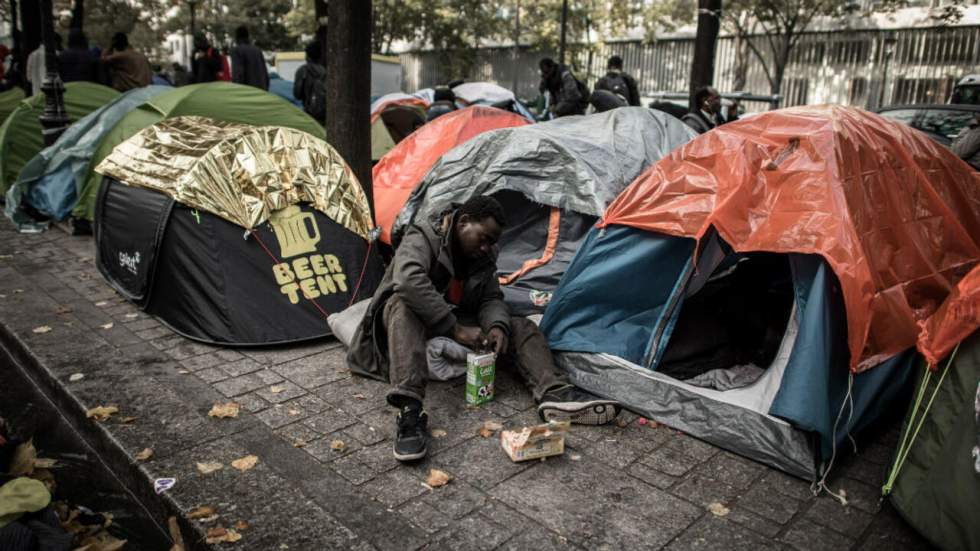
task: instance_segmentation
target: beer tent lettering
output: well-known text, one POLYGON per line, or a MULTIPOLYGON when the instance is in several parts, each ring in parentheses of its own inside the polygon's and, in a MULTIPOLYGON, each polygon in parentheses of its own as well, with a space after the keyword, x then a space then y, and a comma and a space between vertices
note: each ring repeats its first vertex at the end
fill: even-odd
POLYGON ((105 176, 96 203, 95 231, 98 268, 114 288, 179 333, 204 342, 239 345, 287 343, 329 335, 326 317, 373 293, 382 275, 382 264, 370 243, 372 222, 365 194, 347 164, 327 143, 303 131, 282 127, 256 127, 196 117, 177 117, 154 124, 117 146, 95 170, 105 176))

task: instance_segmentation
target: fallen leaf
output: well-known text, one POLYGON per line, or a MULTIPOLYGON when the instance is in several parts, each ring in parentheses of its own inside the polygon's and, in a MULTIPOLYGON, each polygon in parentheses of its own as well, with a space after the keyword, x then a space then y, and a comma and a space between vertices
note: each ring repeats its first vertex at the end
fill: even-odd
POLYGON ((107 330, 111 329, 114 325, 113 321, 100 326, 103 330, 107 330))
POLYGON ((98 406, 87 410, 86 415, 89 418, 93 418, 97 421, 105 421, 112 415, 118 412, 118 407, 114 406, 98 406))
POLYGON ((441 429, 433 429, 431 433, 432 437, 437 438, 442 438, 447 436, 447 432, 445 430, 441 429))
POLYGON ((120 422, 124 424, 128 424, 133 423, 136 419, 137 421, 137 417, 131 416, 127 416, 120 419, 120 422))
POLYGON ((334 451, 339 452, 343 452, 347 447, 343 440, 336 439, 331 441, 330 448, 334 451))
POLYGON ((49 458, 35 458, 33 467, 36 469, 49 469, 53 468, 58 467, 57 460, 49 458))
POLYGON ((353 394, 352 397, 359 400, 365 400, 367 399, 365 395, 360 393, 355 393, 357 394, 353 394))
POLYGON ((252 469, 258 461, 258 457, 254 455, 249 455, 236 460, 231 462, 231 466, 237 469, 242 472, 252 469))
POLYGON ((581 455, 576 453, 572 453, 569 455, 569 459, 573 461, 577 461, 581 460, 581 455))
POLYGON ((648 420, 647 422, 647 426, 652 429, 656 429, 660 427, 660 423, 656 421, 652 420, 648 420))
POLYGON ((489 438, 493 436, 495 432, 500 430, 504 427, 501 423, 494 421, 486 421, 480 428, 478 432, 479 435, 484 438, 489 438))
POLYGON ((435 488, 443 486, 449 483, 451 476, 446 472, 436 469, 430 469, 426 481, 426 485, 430 488, 435 488))
POLYGON ((295 409, 289 409, 287 413, 289 414, 287 415, 294 416, 299 415, 302 413, 301 410, 295 409))
POLYGON ((139 461, 146 461, 150 459, 153 455, 153 450, 150 448, 146 448, 141 451, 135 455, 135 459, 139 461))
POLYGON ((45 484, 49 491, 53 495, 56 489, 56 482, 52 473, 50 470, 42 468, 35 468, 34 472, 29 477, 42 482, 45 484))
POLYGON ((248 529, 249 528, 249 524, 242 520, 240 520, 235 523, 234 528, 235 530, 239 530, 239 531, 248 529))
POLYGON ((8 473, 15 476, 29 475, 33 472, 35 462, 37 458, 36 451, 31 438, 29 440, 20 444, 15 448, 13 456, 11 460, 8 473))
POLYGON ((51 327, 46 325, 41 325, 43 326, 35 327, 32 331, 33 333, 38 334, 43 334, 51 331, 51 327))
POLYGON ((131 314, 126 314, 124 317, 127 319, 133 319, 137 318, 139 314, 137 313, 129 313, 131 314))
POLYGON ((283 392, 287 389, 283 386, 280 386, 274 385, 270 387, 270 392, 273 394, 278 394, 283 392))
POLYGON ((616 419, 615 423, 617 427, 621 428, 625 428, 629 425, 628 421, 627 421, 621 417, 620 417, 616 419))
POLYGON ((294 441, 292 445, 296 448, 302 448, 306 446, 307 442, 301 439, 297 439, 299 440, 294 441))
POLYGON ((172 516, 168 518, 168 526, 171 538, 174 543, 173 544, 169 551, 186 551, 186 549, 177 521, 176 517, 172 516))
POLYGON ((222 527, 215 527, 209 529, 206 534, 206 543, 211 544, 225 542, 232 543, 240 540, 242 536, 232 529, 226 529, 222 527))
POLYGON ((186 518, 191 519, 199 519, 208 517, 212 516, 216 514, 215 510, 211 507, 207 506, 200 506, 190 511, 186 516, 186 518))
POLYGON ((196 465, 199 472, 203 474, 209 474, 213 472, 217 471, 223 468, 223 464, 219 462, 198 462, 196 465))
POLYGON ((56 314, 67 314, 72 312, 73 310, 72 308, 65 306, 59 306, 55 311, 56 314))
POLYGON ((707 509, 714 515, 719 517, 723 517, 729 514, 730 510, 729 508, 722 504, 717 502, 713 502, 708 505, 707 509))
POLYGON ((240 409, 240 405, 234 402, 229 402, 225 403, 215 403, 208 414, 210 417, 223 418, 234 418, 238 416, 240 409))
POLYGON ((76 382, 82 380, 85 376, 84 374, 80 373, 75 373, 70 376, 69 379, 70 382, 76 382))

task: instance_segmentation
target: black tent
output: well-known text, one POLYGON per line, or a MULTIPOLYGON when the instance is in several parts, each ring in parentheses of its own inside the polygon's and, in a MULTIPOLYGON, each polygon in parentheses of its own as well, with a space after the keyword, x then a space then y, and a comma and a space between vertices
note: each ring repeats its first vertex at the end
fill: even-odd
POLYGON ((105 176, 96 204, 95 229, 98 268, 115 289, 182 335, 205 342, 236 345, 253 345, 292 342, 330 335, 325 317, 373 293, 384 271, 376 250, 365 237, 371 221, 363 222, 367 206, 359 184, 339 157, 321 158, 337 154, 321 141, 298 131, 267 127, 256 129, 217 127, 224 136, 217 144, 200 143, 201 135, 183 138, 200 142, 173 147, 173 125, 166 120, 123 143, 98 168, 105 176), (273 188, 279 196, 305 193, 316 201, 298 201, 267 209, 269 215, 249 227, 234 212, 221 210, 229 206, 255 206, 254 197, 245 193, 260 180, 242 177, 241 165, 266 168, 274 155, 277 168, 290 185, 269 185, 269 172, 260 171, 269 199, 273 188), (320 170, 281 170, 293 160, 302 164, 311 159, 322 164, 320 170), (239 197, 220 197, 222 191, 206 176, 217 174, 225 188, 239 189, 239 197), (176 185, 167 188, 168 167, 181 167, 176 185), (173 196, 196 200, 208 199, 204 205, 186 204, 173 196), (343 200, 356 208, 324 208, 343 200), (164 148, 158 138, 166 131, 172 140, 164 148), (265 131, 268 143, 257 143, 253 137, 265 131), (309 178, 304 190, 296 179, 309 178), (282 154, 289 149, 299 155, 282 154))

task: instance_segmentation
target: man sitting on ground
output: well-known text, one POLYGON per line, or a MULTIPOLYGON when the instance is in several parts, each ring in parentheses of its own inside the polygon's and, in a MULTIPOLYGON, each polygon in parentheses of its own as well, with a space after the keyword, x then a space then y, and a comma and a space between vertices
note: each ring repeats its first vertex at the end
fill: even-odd
POLYGON ((399 410, 394 448, 395 459, 406 461, 424 457, 427 450, 427 413, 422 409, 427 380, 426 343, 430 337, 446 336, 474 350, 487 348, 497 354, 497 365, 513 364, 532 391, 542 420, 564 420, 584 424, 604 424, 615 418, 621 408, 613 401, 600 399, 571 385, 565 373, 556 367, 544 336, 527 318, 510 316, 497 280, 496 245, 505 223, 502 206, 492 197, 476 196, 430 220, 417 222, 408 229, 354 336, 347 359, 353 373, 389 382, 392 386, 386 401, 399 410))

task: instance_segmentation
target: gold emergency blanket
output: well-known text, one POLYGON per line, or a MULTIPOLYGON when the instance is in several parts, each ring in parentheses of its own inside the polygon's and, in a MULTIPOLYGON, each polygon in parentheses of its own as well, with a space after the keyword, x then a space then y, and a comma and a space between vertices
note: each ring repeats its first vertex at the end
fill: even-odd
POLYGON ((365 194, 349 166, 329 144, 307 133, 290 128, 229 123, 198 116, 184 116, 164 120, 141 131, 116 147, 96 168, 97 172, 129 185, 144 187, 165 193, 184 205, 206 211, 248 229, 254 228, 267 220, 273 212, 298 203, 308 203, 338 223, 367 239, 373 224, 365 194))

